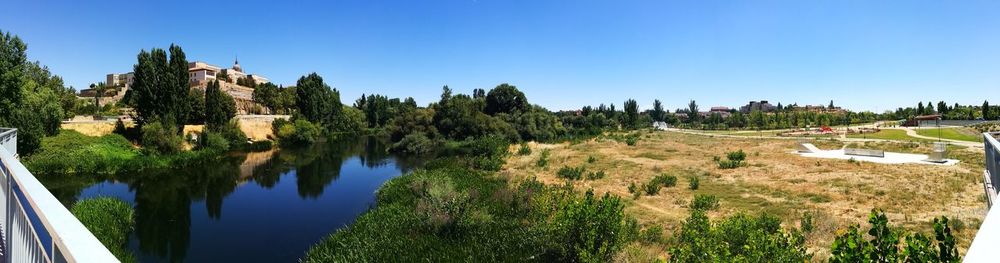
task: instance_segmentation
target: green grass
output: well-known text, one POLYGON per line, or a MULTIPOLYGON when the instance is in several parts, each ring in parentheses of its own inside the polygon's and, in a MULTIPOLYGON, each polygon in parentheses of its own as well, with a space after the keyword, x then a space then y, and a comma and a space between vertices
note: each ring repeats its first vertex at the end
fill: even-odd
POLYGON ((916 129, 917 134, 924 136, 938 138, 940 130, 940 137, 944 139, 958 140, 962 141, 977 142, 982 142, 982 136, 974 130, 965 128, 937 128, 933 129, 916 129))
POLYGON ((875 133, 863 134, 850 134, 846 137, 851 138, 857 138, 880 139, 889 140, 906 141, 925 142, 929 142, 929 140, 912 137, 906 134, 906 130, 896 129, 883 129, 875 133))
POLYGON ((137 262, 136 258, 127 248, 129 234, 134 228, 135 223, 134 216, 134 209, 127 203, 119 199, 108 197, 98 197, 100 198, 89 199, 77 202, 71 209, 72 214, 98 238, 121 262, 137 262))
POLYGON ((36 175, 66 174, 92 174, 111 175, 126 172, 137 172, 146 169, 184 166, 193 163, 217 158, 223 156, 218 149, 209 149, 193 151, 186 151, 170 154, 161 155, 145 153, 119 134, 110 134, 98 137, 85 135, 72 130, 61 130, 59 135, 43 138, 39 151, 23 159, 26 167, 36 175))

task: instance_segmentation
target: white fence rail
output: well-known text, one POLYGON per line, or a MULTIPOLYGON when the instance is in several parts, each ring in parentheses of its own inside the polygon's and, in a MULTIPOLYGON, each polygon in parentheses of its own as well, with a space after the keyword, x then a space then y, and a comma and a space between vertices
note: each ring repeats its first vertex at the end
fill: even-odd
POLYGON ((964 262, 996 262, 1000 255, 1000 250, 996 249, 1000 246, 1000 209, 995 210, 991 209, 997 200, 997 190, 1000 189, 1000 144, 996 136, 1000 136, 1000 132, 996 133, 983 133, 984 141, 985 160, 984 179, 984 189, 988 212, 964 258, 964 262))
POLYGON ((16 129, 0 129, 0 160, 0 173, 4 177, 0 181, 0 206, 3 216, 0 227, 3 234, 3 256, 5 262, 44 262, 49 263, 72 262, 119 262, 101 242, 79 222, 20 162, 16 157, 16 129))

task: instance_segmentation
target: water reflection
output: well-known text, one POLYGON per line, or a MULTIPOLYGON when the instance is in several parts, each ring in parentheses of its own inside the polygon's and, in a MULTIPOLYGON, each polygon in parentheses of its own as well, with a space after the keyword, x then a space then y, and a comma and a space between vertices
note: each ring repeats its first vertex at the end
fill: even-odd
POLYGON ((58 199, 68 206, 79 199, 102 195, 114 195, 133 202, 136 210, 136 228, 133 235, 132 245, 140 260, 154 262, 193 262, 226 261, 230 262, 295 261, 307 247, 326 234, 350 222, 374 203, 374 192, 385 180, 416 168, 423 162, 419 159, 397 157, 386 152, 386 144, 374 137, 315 144, 307 147, 263 152, 231 154, 221 160, 189 167, 118 176, 114 178, 58 177, 40 178, 58 199))

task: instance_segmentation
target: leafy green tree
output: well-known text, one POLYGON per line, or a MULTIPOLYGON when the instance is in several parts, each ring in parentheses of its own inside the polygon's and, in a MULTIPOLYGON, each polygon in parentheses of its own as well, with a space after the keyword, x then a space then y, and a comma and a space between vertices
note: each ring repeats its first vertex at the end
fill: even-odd
POLYGON ((984 101, 984 102, 981 108, 982 114, 984 120, 991 120, 992 118, 990 111, 990 106, 988 102, 989 101, 984 101))
POLYGON ((96 84, 91 84, 90 87, 95 93, 94 102, 95 108, 94 115, 98 115, 101 113, 99 113, 101 108, 100 103, 101 98, 103 97, 107 89, 107 87, 104 82, 100 82, 96 84))
POLYGON ((526 111, 530 106, 527 101, 525 95, 514 86, 504 83, 490 90, 485 99, 486 101, 485 113, 492 115, 499 113, 512 113, 526 111))
POLYGON ((354 134, 362 131, 365 129, 366 125, 364 113, 360 110, 343 104, 341 112, 334 119, 330 126, 330 131, 333 132, 354 134))
POLYGON ((619 197, 606 194, 599 199, 594 196, 593 190, 588 190, 582 199, 572 201, 567 204, 556 215, 554 225, 555 237, 559 243, 558 252, 562 257, 562 261, 571 262, 610 262, 615 254, 622 249, 627 242, 626 230, 627 226, 627 218, 623 211, 624 205, 619 197))
POLYGON ((27 60, 26 51, 26 46, 19 37, 0 31, 0 121, 12 115, 14 111, 21 102, 22 98, 22 84, 24 72, 24 66, 27 60))
POLYGON ((230 77, 226 71, 221 71, 216 75, 216 79, 225 82, 232 82, 231 78, 230 77))
POLYGON ((208 83, 205 92, 205 125, 210 130, 217 130, 227 124, 236 114, 235 101, 227 94, 220 89, 220 81, 216 80, 208 83))
POLYGON ((687 111, 688 117, 688 122, 691 123, 699 123, 700 119, 699 110, 698 106, 695 101, 696 100, 691 100, 688 105, 687 111))
POLYGON ((960 258, 955 247, 955 241, 945 217, 934 219, 935 242, 938 244, 936 250, 928 238, 919 232, 906 236, 905 246, 900 246, 900 232, 891 228, 883 211, 874 208, 868 217, 871 227, 867 232, 871 239, 867 239, 860 234, 858 225, 851 225, 846 232, 837 236, 831 246, 831 255, 829 262, 959 262, 960 258))
POLYGON ((339 92, 327 85, 319 75, 314 72, 306 76, 300 77, 296 84, 296 103, 298 111, 301 115, 311 122, 318 123, 330 123, 334 117, 340 113, 342 106, 339 97, 339 92))
POLYGON ((750 216, 740 212, 713 225, 703 210, 693 209, 689 218, 682 225, 680 232, 676 235, 678 239, 677 244, 669 249, 671 262, 807 262, 812 256, 806 252, 802 235, 796 231, 787 232, 780 227, 781 221, 776 217, 764 214, 757 216, 750 216))
POLYGON ((272 114, 278 112, 281 105, 280 91, 278 86, 277 86, 272 83, 269 82, 257 85, 253 92, 252 96, 254 101, 266 107, 271 110, 272 114))
POLYGON ((639 119, 638 107, 637 102, 633 99, 628 99, 623 103, 624 111, 622 125, 629 129, 633 129, 637 128, 641 125, 638 123, 639 119))
POLYGON ((131 90, 136 116, 133 116, 137 124, 141 126, 152 121, 157 121, 175 127, 174 131, 181 132, 190 110, 190 106, 188 97, 190 88, 185 55, 179 46, 171 45, 170 49, 171 53, 169 62, 165 50, 155 48, 148 52, 144 50, 139 53, 138 62, 134 68, 134 79, 131 90))
POLYGON ((204 90, 198 89, 190 89, 190 95, 189 93, 190 103, 190 107, 192 110, 188 117, 187 124, 196 125, 205 123, 206 105, 206 95, 204 90))
POLYGON ((666 112, 665 112, 661 103, 660 100, 656 99, 653 106, 652 117, 653 121, 660 122, 664 121, 666 112))

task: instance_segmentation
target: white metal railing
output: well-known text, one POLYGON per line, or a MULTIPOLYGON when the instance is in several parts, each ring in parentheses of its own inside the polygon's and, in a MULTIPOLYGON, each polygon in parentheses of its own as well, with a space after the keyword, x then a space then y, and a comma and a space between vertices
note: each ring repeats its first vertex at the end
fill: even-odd
POLYGON ((1000 144, 996 136, 1000 136, 1000 132, 993 133, 983 133, 984 141, 985 164, 984 175, 984 189, 988 212, 964 258, 964 262, 995 262, 1000 256, 1000 252, 996 249, 1000 244, 1000 209, 995 210, 991 209, 993 204, 997 202, 997 189, 1000 189, 1000 155, 1000 144))
POLYGON ((69 262, 119 262, 111 252, 44 187, 15 157, 16 149, 16 129, 0 129, 0 160, 0 175, 4 176, 0 182, 0 203, 3 219, 0 223, 0 230, 3 234, 3 251, 4 262, 44 262, 48 263, 69 262), (13 141, 4 140, 8 135, 14 137, 13 141))

